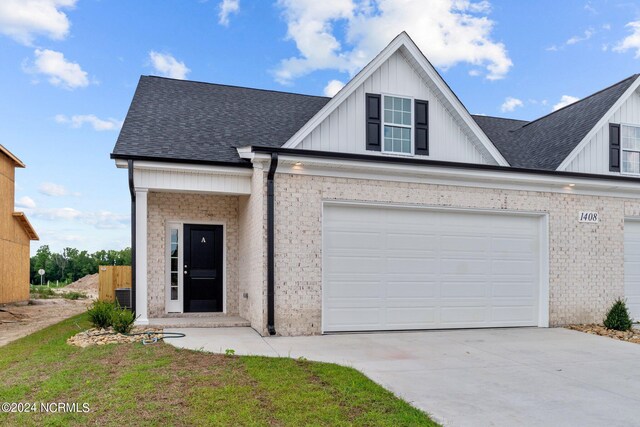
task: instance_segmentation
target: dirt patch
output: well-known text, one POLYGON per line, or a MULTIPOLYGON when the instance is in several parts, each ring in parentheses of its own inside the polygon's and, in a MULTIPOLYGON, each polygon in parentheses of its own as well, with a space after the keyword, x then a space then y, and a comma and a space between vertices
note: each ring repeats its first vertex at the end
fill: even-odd
POLYGON ((608 337, 624 341, 640 344, 640 329, 632 329, 628 331, 616 331, 597 324, 590 324, 586 325, 573 325, 567 326, 568 329, 575 330, 591 334, 608 337))
POLYGON ((29 305, 8 305, 0 306, 0 346, 25 336, 70 317, 86 311, 87 307, 92 301, 88 299, 76 300, 68 300, 60 298, 51 298, 53 299, 36 300, 32 300, 29 305))
POLYGON ((57 291, 63 293, 76 292, 80 292, 85 294, 90 299, 97 299, 99 291, 99 274, 95 273, 84 277, 62 288, 57 289, 57 291))
POLYGON ((92 274, 84 277, 63 288, 54 289, 54 293, 58 294, 74 292, 80 292, 86 295, 87 299, 69 300, 54 296, 53 298, 30 300, 28 305, 9 304, 0 306, 0 346, 25 336, 70 317, 84 312, 94 299, 98 298, 98 274, 92 274))

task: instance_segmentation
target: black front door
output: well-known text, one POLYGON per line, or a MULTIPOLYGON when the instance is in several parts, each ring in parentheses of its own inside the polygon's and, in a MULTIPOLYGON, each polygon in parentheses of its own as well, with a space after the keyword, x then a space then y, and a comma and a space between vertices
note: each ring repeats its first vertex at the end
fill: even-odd
POLYGON ((184 312, 223 312, 223 227, 219 225, 206 225, 184 224, 184 312))

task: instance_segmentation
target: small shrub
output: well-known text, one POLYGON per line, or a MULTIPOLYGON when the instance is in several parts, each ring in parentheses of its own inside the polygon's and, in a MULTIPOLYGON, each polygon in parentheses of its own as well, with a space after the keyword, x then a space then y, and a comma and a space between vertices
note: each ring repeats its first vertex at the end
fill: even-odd
POLYGON ((108 302, 100 301, 96 301, 88 308, 88 313, 89 319, 93 326, 99 328, 106 328, 111 326, 112 322, 113 313, 116 309, 114 304, 108 302))
POLYGON ((130 332, 136 319, 135 314, 130 310, 117 308, 113 310, 111 321, 111 325, 116 333, 126 334, 130 332))
POLYGON ((604 320, 604 326, 610 329, 621 331, 627 331, 631 329, 632 325, 632 320, 630 316, 624 300, 618 299, 613 305, 607 314, 606 318, 604 320))
POLYGON ((86 294, 82 293, 83 292, 72 291, 74 292, 69 292, 63 293, 61 294, 63 298, 71 300, 74 300, 83 299, 87 298, 86 294))
POLYGON ((235 354, 235 350, 233 349, 225 349, 225 355, 228 356, 234 356, 235 354))

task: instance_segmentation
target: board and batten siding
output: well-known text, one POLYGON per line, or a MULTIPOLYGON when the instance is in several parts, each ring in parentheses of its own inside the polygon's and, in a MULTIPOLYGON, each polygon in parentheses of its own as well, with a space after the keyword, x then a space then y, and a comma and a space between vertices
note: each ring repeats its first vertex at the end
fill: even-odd
POLYGON ((620 175, 620 172, 613 172, 609 171, 609 123, 622 124, 627 124, 640 126, 640 95, 636 91, 616 110, 607 123, 598 130, 577 155, 567 166, 566 171, 600 174, 620 175))
POLYGON ((473 143, 469 135, 424 80, 407 61, 399 50, 386 61, 334 111, 295 148, 314 150, 375 155, 385 155, 378 152, 366 150, 365 131, 365 93, 371 93, 403 96, 429 101, 429 156, 414 156, 420 158, 481 164, 495 164, 494 160, 485 158, 473 143))

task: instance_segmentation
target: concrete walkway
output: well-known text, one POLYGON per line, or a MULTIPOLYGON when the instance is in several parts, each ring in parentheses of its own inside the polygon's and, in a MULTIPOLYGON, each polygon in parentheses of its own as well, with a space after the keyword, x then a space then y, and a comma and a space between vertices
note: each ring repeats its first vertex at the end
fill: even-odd
POLYGON ((176 346, 222 353, 227 349, 234 349, 238 355, 257 355, 289 357, 336 363, 354 367, 447 426, 627 426, 640 424, 640 345, 563 329, 540 329, 536 328, 465 330, 398 333, 349 334, 306 337, 261 337, 251 328, 225 328, 221 329, 174 329, 187 334, 186 338, 166 341, 176 346))

